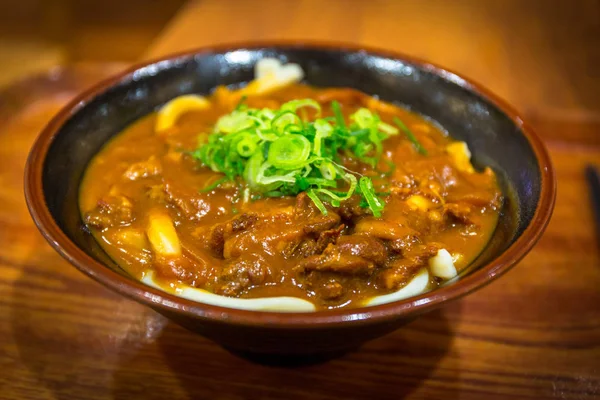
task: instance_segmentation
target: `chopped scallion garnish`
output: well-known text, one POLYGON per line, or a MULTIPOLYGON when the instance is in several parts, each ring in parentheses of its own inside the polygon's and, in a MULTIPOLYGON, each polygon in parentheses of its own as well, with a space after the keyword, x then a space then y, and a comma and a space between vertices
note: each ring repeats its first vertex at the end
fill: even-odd
POLYGON ((338 126, 344 129, 346 129, 346 127, 343 115, 341 111, 341 109, 340 105, 337 101, 333 101, 331 104, 332 111, 333 111, 335 116, 335 120, 338 126))
POLYGON ((328 212, 324 205, 313 189, 309 189, 305 192, 311 200, 312 200, 316 207, 320 210, 323 215, 327 215, 329 213, 328 212))
POLYGON ((304 191, 323 214, 328 214, 324 201, 336 207, 356 193, 360 196, 375 216, 380 216, 385 203, 377 196, 370 178, 364 176, 357 180, 358 173, 349 170, 340 164, 340 155, 343 154, 375 167, 383 152, 382 141, 398 133, 398 129, 381 121, 378 115, 365 108, 360 108, 349 117, 351 123, 347 126, 338 101, 331 102, 331 107, 334 117, 321 118, 321 105, 313 99, 298 99, 285 103, 278 109, 256 109, 247 107, 242 101, 230 114, 222 116, 215 125, 214 131, 191 155, 212 170, 224 173, 225 177, 204 189, 210 191, 225 181, 242 177, 248 189, 254 193, 253 198, 295 195, 304 191), (312 122, 305 119, 306 115, 315 115, 312 122))
POLYGON ((213 190, 223 183, 228 181, 228 179, 227 177, 223 177, 206 186, 206 187, 200 190, 200 192, 209 192, 213 190))
POLYGON ((383 200, 379 199, 375 192, 371 179, 364 177, 360 177, 359 184, 360 190, 369 207, 373 213, 374 217, 380 217, 384 206, 383 200))
POLYGON ((287 134, 277 138, 277 139, 272 142, 268 154, 268 162, 276 168, 287 170, 295 170, 304 167, 311 151, 311 143, 307 138, 299 134, 287 134))
POLYGON ((405 134, 407 137, 413 144, 415 148, 419 153, 423 155, 427 155, 428 153, 427 151, 416 138, 415 136, 410 130, 399 118, 395 117, 394 116, 394 121, 405 134))

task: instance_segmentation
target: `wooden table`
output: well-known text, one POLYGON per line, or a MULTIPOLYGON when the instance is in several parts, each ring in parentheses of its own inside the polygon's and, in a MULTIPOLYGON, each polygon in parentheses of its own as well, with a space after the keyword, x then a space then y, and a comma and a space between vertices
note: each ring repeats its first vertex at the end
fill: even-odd
POLYGON ((0 94, 0 372, 0 399, 333 399, 337 398, 486 399, 600 399, 600 259, 583 172, 586 163, 600 163, 600 96, 598 64, 600 60, 600 4, 596 1, 567 2, 538 0, 522 1, 330 1, 326 2, 298 1, 227 2, 208 0, 189 4, 146 54, 148 58, 199 45, 248 39, 334 39, 394 49, 443 63, 487 85, 521 109, 546 139, 558 173, 559 191, 553 219, 539 244, 515 269, 491 285, 350 354, 322 364, 288 367, 259 365, 232 355, 218 346, 171 323, 155 313, 113 293, 80 274, 51 250, 31 223, 22 195, 22 170, 28 149, 37 132, 69 97, 121 66, 103 68, 75 67, 14 85, 0 94))

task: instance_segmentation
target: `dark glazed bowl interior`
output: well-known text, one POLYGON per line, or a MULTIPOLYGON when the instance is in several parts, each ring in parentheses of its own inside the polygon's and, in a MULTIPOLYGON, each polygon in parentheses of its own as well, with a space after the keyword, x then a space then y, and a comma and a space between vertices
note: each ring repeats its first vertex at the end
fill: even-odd
POLYGON ((286 328, 313 325, 365 324, 367 320, 390 320, 412 316, 480 287, 512 266, 531 248, 543 230, 551 214, 555 190, 554 177, 547 153, 539 140, 510 109, 475 85, 452 73, 429 64, 392 54, 322 46, 312 47, 286 45, 269 47, 251 46, 201 50, 146 65, 102 84, 83 95, 63 111, 44 131, 33 148, 26 173, 26 194, 31 212, 40 229, 57 250, 80 269, 112 288, 164 311, 191 315, 200 319, 216 319, 247 326, 270 325, 286 328), (79 184, 87 164, 107 140, 137 119, 177 96, 189 93, 208 94, 218 85, 234 85, 252 80, 254 64, 265 56, 300 64, 305 71, 307 83, 318 86, 352 87, 385 100, 401 104, 436 121, 456 138, 468 142, 476 166, 491 166, 497 173, 508 201, 493 240, 471 269, 456 283, 427 294, 395 303, 364 309, 328 311, 309 314, 283 314, 233 310, 190 302, 145 286, 131 278, 110 259, 83 227, 78 207, 79 184))

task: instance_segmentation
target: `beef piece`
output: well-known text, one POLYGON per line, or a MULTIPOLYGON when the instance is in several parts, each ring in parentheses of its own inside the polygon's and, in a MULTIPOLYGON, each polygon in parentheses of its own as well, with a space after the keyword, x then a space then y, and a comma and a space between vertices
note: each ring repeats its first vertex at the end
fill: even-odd
POLYGON ((268 224, 261 224, 227 238, 226 237, 223 253, 224 258, 236 258, 245 252, 252 251, 252 248, 267 246, 278 252, 283 250, 288 243, 300 242, 305 235, 301 227, 294 225, 275 225, 276 228, 268 224))
POLYGON ((155 261, 153 266, 156 273, 159 277, 169 281, 177 280, 183 282, 191 284, 194 279, 196 271, 193 265, 184 258, 160 258, 155 261))
POLYGON ((225 239, 225 226, 222 224, 218 224, 211 229, 208 238, 207 247, 215 257, 219 258, 223 258, 224 245, 225 239))
POLYGON ((96 207, 84 216, 84 222, 89 226, 102 230, 106 228, 117 226, 126 226, 130 224, 134 221, 133 206, 132 202, 127 197, 120 195, 109 195, 99 200, 96 207))
POLYGON ((287 258, 305 258, 313 255, 322 253, 329 244, 334 243, 341 234, 345 227, 344 225, 339 225, 338 227, 324 231, 319 234, 317 239, 313 239, 312 237, 303 237, 297 240, 291 242, 286 245, 283 251, 284 256, 287 258))
POLYGON ((500 193, 474 189, 468 193, 450 192, 447 198, 447 202, 458 203, 465 203, 470 204, 478 208, 484 208, 489 207, 493 209, 498 209, 502 203, 502 197, 500 193))
POLYGON ((226 240, 234 234, 241 232, 248 229, 257 222, 259 218, 256 214, 244 213, 225 223, 220 223, 213 226, 209 232, 207 246, 215 257, 222 258, 224 257, 224 245, 226 240))
MULTIPOLYGON (((300 243, 300 239, 304 236, 301 226, 289 223, 289 215, 284 212, 279 214, 269 212, 268 219, 264 220, 264 215, 258 214, 254 217, 244 217, 244 221, 245 230, 233 232, 233 224, 228 224, 225 233, 225 242, 223 250, 223 257, 228 259, 231 258, 236 258, 245 252, 252 251, 253 248, 263 248, 267 246, 271 247, 273 251, 281 252, 288 243, 300 243), (251 224, 250 221, 256 221, 251 224)), ((243 224, 237 224, 238 229, 243 224)))
POLYGON ((330 244, 322 254, 312 256, 300 261, 298 265, 298 269, 305 271, 327 271, 344 274, 357 275, 367 275, 372 273, 375 267, 372 262, 361 257, 341 252, 337 246, 330 244))
POLYGON ((258 221, 258 216, 254 214, 244 213, 237 217, 231 221, 231 232, 236 233, 245 230, 252 226, 252 225, 258 221))
POLYGON ((238 297, 240 293, 245 289, 239 282, 224 282, 223 284, 217 285, 214 292, 219 295, 231 297, 238 297))
POLYGON ((167 203, 168 199, 167 193, 165 192, 165 188, 163 184, 157 184, 155 185, 151 185, 147 188, 146 195, 149 198, 154 201, 162 203, 167 203))
POLYGON ((294 216, 297 218, 307 217, 320 212, 316 207, 312 201, 305 192, 300 192, 296 197, 296 203, 294 207, 294 216))
POLYGON ((342 232, 346 227, 342 224, 335 228, 324 231, 320 233, 316 243, 315 253, 322 253, 329 244, 334 243, 340 236, 342 232))
POLYGON ((166 202, 170 204, 176 208, 180 215, 189 220, 198 220, 210 213, 214 215, 222 214, 217 207, 211 209, 211 202, 207 200, 209 193, 199 193, 197 189, 184 183, 173 180, 164 179, 163 190, 165 194, 166 202))
POLYGON ((418 236, 414 234, 410 234, 400 238, 394 240, 389 243, 389 247, 395 252, 403 255, 410 251, 414 245, 420 244, 420 240, 418 236))
POLYGON ((381 271, 377 277, 378 283, 386 289, 389 290, 397 290, 406 284, 420 269, 426 265, 426 261, 418 258, 401 258, 390 263, 387 269, 381 271))
POLYGON ((183 241, 182 239, 181 244, 182 251, 186 258, 187 258, 197 266, 202 269, 205 270, 207 266, 206 260, 202 253, 202 251, 188 241, 183 241))
POLYGON ((293 214, 295 220, 300 222, 303 225, 303 229, 306 234, 319 233, 332 228, 340 223, 340 216, 332 210, 328 210, 328 215, 323 215, 314 204, 311 199, 304 192, 297 195, 293 214))
POLYGON ((145 231, 141 229, 125 226, 103 231, 103 236, 107 242, 119 249, 119 258, 123 259, 127 265, 137 265, 145 267, 151 264, 153 258, 145 231))
POLYGON ((387 256, 387 250, 383 243, 377 238, 367 235, 353 234, 355 235, 349 235, 341 236, 337 241, 337 246, 342 253, 358 256, 371 261, 378 265, 382 265, 386 262, 387 256))
POLYGON ((245 290, 255 285, 263 284, 271 278, 271 272, 269 267, 265 260, 258 256, 247 259, 239 259, 229 262, 224 268, 219 279, 215 292, 227 296, 239 296, 245 290))
POLYGON ((184 187, 180 184, 174 181, 166 181, 163 187, 166 197, 166 201, 171 204, 186 218, 192 220, 197 220, 206 215, 211 211, 210 203, 203 199, 201 194, 200 194, 194 189, 184 187))
POLYGON ((302 240, 298 240, 290 242, 282 249, 282 255, 286 258, 290 258, 295 257, 300 246, 303 242, 302 240))
POLYGON ((287 244, 282 251, 282 254, 287 258, 304 258, 308 257, 317 253, 317 240, 310 238, 302 238, 297 240, 292 241, 287 244))
POLYGON ((469 203, 476 207, 483 208, 488 208, 496 210, 502 206, 503 200, 503 195, 499 192, 473 191, 472 193, 466 194, 461 197, 448 196, 448 200, 453 201, 460 199, 462 202, 469 203))
POLYGON ((450 216, 453 219, 467 225, 473 224, 473 220, 469 217, 472 211, 472 206, 466 203, 462 202, 460 203, 449 203, 444 205, 444 215, 450 216))
POLYGON ((429 242, 431 243, 413 245, 409 250, 404 252, 404 257, 408 259, 412 259, 419 263, 425 263, 432 257, 437 254, 438 251, 444 247, 442 244, 433 242, 429 242))
POLYGON ((394 290, 398 289, 408 282, 420 269, 427 266, 428 260, 436 254, 443 246, 438 243, 432 242, 424 245, 413 243, 407 248, 402 249, 403 256, 390 260, 386 264, 386 268, 379 273, 378 278, 379 284, 389 290, 394 290))
POLYGON ((358 219, 364 216, 371 215, 371 211, 367 208, 360 207, 361 199, 359 196, 353 196, 347 200, 343 201, 340 205, 338 212, 342 219, 346 222, 350 222, 352 225, 357 222, 358 219))
MULTIPOLYGON (((370 274, 374 269, 376 264, 383 265, 387 258, 387 251, 383 243, 376 238, 365 235, 350 235, 338 237, 335 245, 330 242, 324 250, 322 254, 309 257, 299 263, 299 268, 310 271, 328 271, 347 274, 370 274)), ((327 235, 328 241, 334 235, 338 235, 335 231, 327 235)), ((338 228, 339 233, 342 229, 338 228)))
POLYGON ((306 239, 300 243, 297 249, 297 256, 304 258, 308 257, 315 254, 322 252, 324 248, 319 251, 319 246, 316 240, 312 239, 306 239))
POLYGON ((369 217, 360 220, 355 227, 355 233, 360 233, 370 235, 381 239, 390 240, 394 240, 406 237, 408 235, 413 235, 417 233, 414 230, 408 227, 395 222, 376 219, 369 217))
POLYGON ((343 295, 345 291, 343 285, 335 280, 334 279, 330 279, 317 289, 317 294, 321 297, 326 300, 334 300, 339 298, 343 295))
POLYGON ((330 211, 327 216, 320 213, 314 216, 308 220, 305 224, 303 228, 304 232, 308 234, 313 233, 317 233, 325 231, 330 229, 335 226, 339 224, 340 220, 340 216, 337 214, 330 211))
POLYGON ((162 174, 162 167, 160 162, 155 156, 151 156, 148 160, 135 163, 131 164, 124 174, 124 177, 130 180, 136 180, 140 179, 154 176, 162 174))
POLYGON ((496 185, 496 180, 493 171, 487 167, 483 173, 463 174, 461 175, 464 180, 466 180, 466 184, 453 186, 449 191, 446 200, 449 203, 465 203, 473 206, 477 208, 486 208, 497 209, 501 207, 503 200, 502 194, 496 185))

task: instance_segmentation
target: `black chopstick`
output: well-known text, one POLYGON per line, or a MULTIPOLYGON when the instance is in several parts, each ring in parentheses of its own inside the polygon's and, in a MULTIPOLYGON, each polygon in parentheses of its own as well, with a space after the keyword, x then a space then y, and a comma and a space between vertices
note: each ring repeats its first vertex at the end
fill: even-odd
POLYGON ((585 172, 586 177, 590 190, 590 197, 595 218, 597 238, 600 247, 600 174, 597 168, 591 165, 587 165, 585 172))

